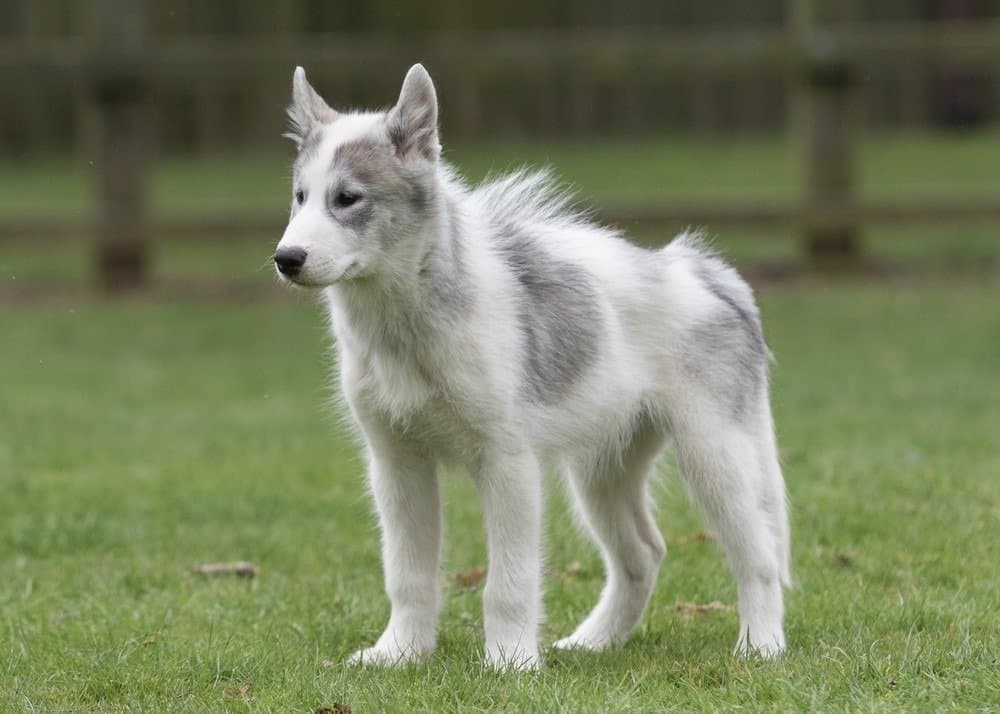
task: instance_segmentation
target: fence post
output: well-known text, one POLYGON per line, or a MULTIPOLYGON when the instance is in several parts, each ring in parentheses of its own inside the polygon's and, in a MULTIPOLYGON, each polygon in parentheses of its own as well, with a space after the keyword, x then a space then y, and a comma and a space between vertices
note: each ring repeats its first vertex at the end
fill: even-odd
POLYGON ((850 63, 841 53, 832 35, 818 30, 814 24, 814 3, 809 0, 790 0, 791 29, 796 37, 801 55, 801 74, 795 80, 802 85, 792 89, 798 93, 793 116, 803 154, 805 191, 802 221, 808 257, 815 266, 824 268, 847 267, 857 262, 860 255, 860 233, 856 211, 854 162, 855 144, 853 113, 855 74, 850 63))
POLYGON ((142 64, 147 16, 145 0, 94 0, 92 4, 94 40, 90 82, 92 97, 96 105, 95 145, 93 154, 96 171, 98 211, 95 240, 95 264, 99 286, 109 292, 145 287, 149 278, 149 236, 145 213, 145 200, 150 131, 147 110, 148 89, 142 64))

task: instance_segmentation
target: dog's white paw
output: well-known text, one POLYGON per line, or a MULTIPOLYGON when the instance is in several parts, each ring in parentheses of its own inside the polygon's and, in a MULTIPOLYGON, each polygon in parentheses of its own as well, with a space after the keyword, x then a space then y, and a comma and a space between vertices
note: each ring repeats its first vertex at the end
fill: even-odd
POLYGON ((412 649, 404 649, 396 647, 381 647, 377 645, 372 647, 361 649, 351 654, 346 661, 349 665, 384 667, 399 667, 423 658, 422 654, 412 649))
POLYGON ((556 641, 553 645, 554 649, 568 650, 602 651, 612 646, 612 642, 610 638, 594 637, 587 636, 580 633, 576 632, 571 635, 556 641))
POLYGON ((485 665, 492 669, 500 671, 531 671, 540 669, 542 663, 537 649, 530 649, 517 648, 509 652, 493 651, 487 651, 485 658, 485 665))
POLYGON ((781 629, 761 636, 754 636, 744 630, 734 649, 734 655, 746 657, 757 656, 767 659, 774 659, 783 653, 786 647, 785 637, 781 629))
POLYGON ((555 642, 552 647, 563 650, 572 649, 598 652, 609 649, 623 642, 629 634, 620 632, 608 623, 606 618, 590 616, 570 635, 555 642))

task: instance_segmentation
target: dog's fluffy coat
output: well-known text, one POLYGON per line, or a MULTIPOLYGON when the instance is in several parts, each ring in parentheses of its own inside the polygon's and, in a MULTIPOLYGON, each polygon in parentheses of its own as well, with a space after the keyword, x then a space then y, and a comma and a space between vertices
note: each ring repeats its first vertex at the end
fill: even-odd
POLYGON ((439 601, 441 510, 436 472, 443 462, 467 467, 482 497, 489 546, 489 571, 484 592, 486 661, 497 666, 532 667, 539 665, 538 626, 541 615, 542 463, 562 468, 581 516, 602 552, 607 579, 598 603, 577 630, 554 646, 603 649, 625 640, 647 604, 666 547, 650 511, 648 482, 665 443, 672 442, 684 482, 715 528, 737 582, 740 626, 736 650, 773 655, 784 649, 782 587, 789 579, 789 537, 784 484, 778 461, 768 394, 768 354, 752 292, 736 273, 688 234, 657 251, 641 249, 572 210, 545 173, 517 173, 470 189, 440 160, 435 89, 425 69, 416 64, 406 76, 398 103, 385 113, 338 113, 310 87, 301 68, 294 74, 291 136, 296 142, 292 214, 275 258, 297 254, 296 266, 280 263, 284 276, 301 285, 321 287, 331 315, 344 395, 367 446, 370 482, 382 529, 385 582, 391 604, 390 621, 377 643, 352 655, 354 662, 400 664, 433 650, 439 601))

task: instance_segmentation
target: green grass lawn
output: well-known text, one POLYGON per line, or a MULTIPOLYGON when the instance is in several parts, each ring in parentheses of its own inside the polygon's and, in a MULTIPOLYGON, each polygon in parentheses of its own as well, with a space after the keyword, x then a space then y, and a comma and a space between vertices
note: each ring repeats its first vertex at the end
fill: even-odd
MULTIPOLYGON (((0 711, 307 711, 344 702, 356 712, 473 709, 604 711, 684 709, 815 710, 990 710, 1000 702, 1000 445, 1000 313, 995 285, 929 284, 908 287, 809 285, 766 289, 760 299, 775 356, 775 410, 793 509, 796 586, 787 599, 789 652, 776 663, 731 658, 738 620, 730 609, 693 615, 683 604, 735 603, 735 589, 715 544, 696 537, 704 529, 666 462, 658 515, 670 551, 645 621, 624 649, 601 655, 550 653, 538 674, 501 674, 482 670, 480 586, 460 587, 454 575, 485 563, 481 513, 466 476, 447 478, 446 592, 439 651, 426 664, 397 671, 347 669, 341 659, 379 634, 389 607, 381 591, 377 540, 358 458, 328 406, 329 362, 321 313, 308 297, 241 304, 102 302, 0 309, 0 629, 0 711), (190 572, 199 562, 250 559, 262 569, 256 580, 205 580, 190 572)), ((572 629, 596 598, 602 581, 598 557, 574 529, 554 478, 549 510, 546 643, 572 629)))

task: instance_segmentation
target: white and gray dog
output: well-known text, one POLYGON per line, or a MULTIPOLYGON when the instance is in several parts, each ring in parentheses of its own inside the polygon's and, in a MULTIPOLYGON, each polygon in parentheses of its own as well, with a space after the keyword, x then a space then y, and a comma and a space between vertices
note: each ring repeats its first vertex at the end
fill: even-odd
POLYGON ((683 481, 714 527, 737 582, 740 626, 736 652, 774 656, 784 649, 782 586, 789 582, 789 534, 785 490, 777 453, 769 401, 767 349, 751 288, 693 236, 681 235, 661 250, 642 249, 573 211, 545 173, 519 172, 470 189, 440 158, 436 91, 426 70, 419 64, 407 72, 397 104, 385 112, 337 112, 316 93, 299 67, 294 72, 290 137, 298 144, 290 219, 273 259, 281 276, 297 285, 321 288, 331 316, 344 396, 367 446, 370 484, 381 525, 385 581, 392 611, 379 640, 350 659, 365 664, 399 664, 414 660, 435 648, 442 524, 437 471, 445 463, 468 468, 482 498, 490 564, 484 592, 485 659, 495 667, 534 668, 540 664, 538 630, 542 612, 542 463, 560 465, 579 511, 602 554, 607 578, 598 603, 578 628, 554 647, 600 650, 625 641, 644 611, 666 549, 650 510, 649 480, 666 442, 672 442, 683 481))

